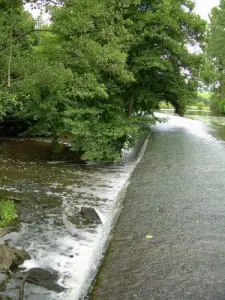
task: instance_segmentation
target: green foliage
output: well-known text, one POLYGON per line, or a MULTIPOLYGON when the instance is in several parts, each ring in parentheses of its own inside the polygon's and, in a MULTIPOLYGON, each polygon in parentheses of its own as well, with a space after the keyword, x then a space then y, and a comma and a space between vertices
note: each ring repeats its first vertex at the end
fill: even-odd
POLYGON ((210 100, 211 94, 211 92, 207 91, 200 91, 199 93, 198 91, 198 96, 202 98, 203 99, 210 100))
POLYGON ((225 113, 224 105, 225 93, 225 30, 224 32, 225 24, 225 0, 220 0, 220 6, 212 8, 210 19, 210 23, 208 27, 206 39, 205 53, 205 62, 202 69, 202 76, 205 84, 211 89, 213 94, 210 105, 213 112, 218 114, 225 113))
POLYGON ((6 112, 11 113, 9 112, 13 113, 15 108, 17 104, 16 95, 12 94, 11 94, 5 89, 0 89, 0 121, 5 116, 6 112))
POLYGON ((209 110, 210 100, 210 96, 211 96, 210 92, 204 91, 198 91, 198 92, 193 99, 192 97, 192 99, 187 107, 188 109, 201 110, 209 110))
POLYGON ((173 108, 171 104, 169 103, 164 102, 160 102, 160 103, 159 107, 165 109, 169 109, 173 108))
POLYGON ((13 221, 17 219, 16 208, 15 204, 13 201, 7 200, 0 200, 0 227, 6 226, 10 224, 13 221))
POLYGON ((205 106, 205 103, 203 102, 198 102, 197 105, 197 109, 200 110, 204 110, 205 106))
POLYGON ((37 136, 52 136, 55 146, 60 136, 66 134, 71 137, 72 149, 82 153, 84 159, 91 160, 95 159, 114 160, 119 157, 124 144, 131 146, 142 130, 151 127, 156 119, 146 117, 164 101, 172 105, 178 114, 183 115, 187 105, 196 94, 200 66, 203 56, 189 53, 185 45, 198 43, 201 47, 205 27, 205 23, 193 11, 194 3, 189 0, 180 1, 176 0, 151 1, 131 0, 122 1, 94 0, 69 0, 61 1, 61 6, 51 5, 52 1, 24 1, 16 0, 14 7, 2 2, 5 8, 0 11, 0 27, 4 51, 0 53, 0 61, 3 67, 0 71, 0 87, 6 99, 0 106, 0 116, 4 113, 30 121, 30 126, 26 134, 37 136), (33 18, 23 9, 22 2, 29 2, 34 5, 49 4, 47 8, 51 15, 51 24, 35 28, 33 18), (10 88, 5 87, 10 78, 10 88))
POLYGON ((14 83, 20 80, 22 75, 22 71, 27 54, 32 51, 32 47, 35 42, 35 36, 30 32, 33 30, 35 23, 30 14, 24 11, 21 1, 16 0, 14 1, 4 1, 0 2, 0 62, 1 66, 0 73, 0 119, 7 114, 13 115, 17 108, 18 90, 13 88, 14 83))
POLYGON ((225 99, 221 99, 218 95, 214 94, 213 95, 210 100, 210 109, 214 115, 220 116, 221 115, 225 115, 225 99))
POLYGON ((205 24, 201 19, 192 12, 193 4, 191 1, 183 1, 181 6, 180 1, 145 1, 137 12, 132 14, 133 26, 132 30, 135 37, 130 49, 128 62, 131 69, 135 75, 136 81, 127 88, 128 101, 131 94, 135 97, 134 106, 137 109, 151 110, 153 108, 158 108, 159 102, 164 101, 170 103, 174 106, 177 113, 183 115, 185 108, 189 101, 193 96, 197 87, 198 77, 198 68, 201 61, 201 56, 196 55, 189 53, 186 47, 186 43, 202 42, 205 24))

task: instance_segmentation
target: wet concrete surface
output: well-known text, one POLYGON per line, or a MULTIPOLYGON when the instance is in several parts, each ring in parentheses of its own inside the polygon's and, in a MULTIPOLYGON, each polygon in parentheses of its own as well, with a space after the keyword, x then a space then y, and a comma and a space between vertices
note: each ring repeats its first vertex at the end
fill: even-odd
POLYGON ((192 120, 178 126, 174 122, 157 126, 143 158, 132 175, 122 211, 116 227, 113 233, 113 237, 98 276, 90 300, 191 300, 225 300, 225 147, 224 142, 218 141, 201 128, 197 130, 192 120))

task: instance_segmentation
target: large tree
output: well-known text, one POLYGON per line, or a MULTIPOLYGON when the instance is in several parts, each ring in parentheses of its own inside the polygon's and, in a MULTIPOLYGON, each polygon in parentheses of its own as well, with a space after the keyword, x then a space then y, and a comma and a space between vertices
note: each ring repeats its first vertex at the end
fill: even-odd
POLYGON ((155 119, 143 116, 158 107, 160 101, 167 101, 173 104, 178 114, 183 115, 186 104, 196 89, 196 84, 198 77, 199 56, 188 53, 187 44, 201 43, 205 23, 193 13, 193 1, 166 0, 156 1, 125 0, 127 1, 109 0, 64 0, 59 7, 51 1, 28 1, 36 5, 45 2, 49 4, 48 9, 51 14, 51 24, 40 28, 33 28, 38 36, 28 53, 20 47, 18 51, 26 59, 20 60, 20 80, 16 80, 11 87, 15 91, 20 104, 16 115, 30 121, 29 134, 53 136, 55 142, 63 135, 67 135, 73 143, 73 148, 82 152, 84 159, 108 159, 112 160, 118 157, 124 144, 130 146, 143 128, 150 125, 155 119))
POLYGON ((169 102, 174 106, 177 113, 183 115, 186 106, 193 96, 197 88, 199 73, 199 67, 201 60, 201 56, 189 53, 187 45, 191 45, 202 44, 205 27, 205 22, 193 12, 194 5, 193 1, 167 0, 161 1, 142 1, 138 8, 134 7, 128 11, 128 15, 133 21, 131 28, 134 37, 129 51, 128 64, 136 79, 134 83, 128 86, 125 92, 124 96, 127 100, 128 108, 128 114, 131 114, 133 110, 151 110, 158 107, 160 101, 165 101, 169 102))
MULTIPOLYGON (((118 6, 116 1, 95 1, 75 1, 65 1, 65 6, 52 8, 52 24, 47 28, 51 34, 43 36, 35 50, 37 68, 42 60, 43 64, 37 73, 34 68, 24 86, 30 90, 29 97, 24 96, 23 112, 30 118, 35 117, 33 131, 37 134, 47 134, 52 135, 56 138, 67 133, 73 141, 73 149, 82 151, 84 159, 114 159, 118 157, 125 141, 129 135, 134 139, 140 128, 138 118, 127 120, 121 91, 124 85, 135 80, 133 75, 127 68, 127 57, 125 46, 131 38, 130 34, 125 25, 128 21, 123 19, 122 11, 130 6, 128 2, 118 6), (34 78, 39 78, 39 84, 34 78)), ((21 91, 26 89, 22 86, 21 91)), ((134 5, 134 1, 129 1, 134 5)))
POLYGON ((225 113, 225 1, 221 0, 219 6, 212 9, 210 17, 210 23, 208 27, 206 39, 206 48, 205 46, 206 53, 205 58, 205 63, 203 67, 203 77, 207 85, 212 89, 213 93, 212 105, 212 109, 220 113, 225 113))
POLYGON ((23 66, 23 62, 28 52, 32 50, 32 46, 36 40, 30 33, 33 31, 35 23, 31 15, 27 12, 24 9, 21 1, 14 0, 16 1, 1 1, 0 4, 0 62, 1 66, 0 73, 0 99, 1 97, 0 106, 0 118, 6 113, 11 111, 16 102, 16 91, 13 90, 13 83, 20 78, 23 66))

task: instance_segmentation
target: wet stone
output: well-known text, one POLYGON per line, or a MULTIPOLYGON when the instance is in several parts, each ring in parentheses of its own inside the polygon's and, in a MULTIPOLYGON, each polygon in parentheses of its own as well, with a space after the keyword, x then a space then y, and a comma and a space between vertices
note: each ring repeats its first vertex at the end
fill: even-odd
MULTIPOLYGON (((2 272, 2 274, 0 271, 0 291, 3 290, 7 282, 8 277, 7 274, 2 272)), ((0 298, 1 300, 1 296, 0 298)))
POLYGON ((27 276, 26 281, 35 285, 43 287, 50 290, 54 291, 58 293, 63 292, 65 288, 57 284, 56 282, 58 278, 58 277, 56 273, 52 273, 47 270, 45 270, 41 268, 33 268, 28 271, 29 272, 24 272, 17 275, 17 278, 22 279, 25 277, 23 276, 27 276))
POLYGON ((22 264, 25 260, 30 259, 30 257, 28 253, 24 250, 20 250, 15 248, 11 248, 5 245, 0 245, 0 270, 4 271, 8 271, 11 267, 16 267, 22 264))
POLYGON ((1 238, 13 231, 16 230, 16 227, 3 227, 5 228, 0 228, 0 238, 1 238))
POLYGON ((7 271, 9 270, 12 264, 12 260, 7 250, 6 251, 6 247, 2 245, 0 245, 0 270, 7 271))
POLYGON ((103 223, 102 222, 98 214, 94 208, 90 207, 81 207, 81 213, 83 217, 84 218, 93 222, 99 223, 103 223))

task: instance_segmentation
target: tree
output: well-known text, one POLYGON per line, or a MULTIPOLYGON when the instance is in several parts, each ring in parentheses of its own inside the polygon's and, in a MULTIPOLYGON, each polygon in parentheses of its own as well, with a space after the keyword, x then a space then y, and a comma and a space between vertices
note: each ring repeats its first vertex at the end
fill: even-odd
POLYGON ((165 0, 163 1, 144 1, 139 5, 138 9, 132 6, 126 15, 132 19, 132 24, 131 29, 134 37, 129 52, 128 62, 130 69, 135 75, 136 81, 127 87, 124 96, 126 99, 128 107, 128 116, 134 111, 145 110, 151 111, 153 109, 158 108, 160 100, 169 102, 174 106, 177 113, 183 115, 186 105, 195 92, 198 84, 199 66, 201 61, 200 56, 190 53, 187 48, 188 44, 202 43, 205 26, 205 22, 200 19, 193 11, 194 5, 192 1, 180 1, 176 0, 170 1, 165 0))
POLYGON ((24 11, 21 1, 14 1, 13 3, 9 1, 0 1, 0 61, 1 65, 0 76, 0 92, 1 96, 0 109, 0 119, 5 113, 9 112, 16 103, 16 96, 13 91, 12 83, 20 77, 20 71, 21 61, 25 57, 27 52, 31 49, 33 41, 31 35, 25 34, 29 31, 30 32, 34 27, 34 21, 30 14, 24 11))
MULTIPOLYGON (((93 5, 93 1, 67 1, 63 7, 52 9, 52 24, 48 30, 52 31, 51 44, 49 36, 42 37, 40 44, 36 48, 36 55, 41 55, 37 59, 37 66, 40 60, 45 59, 38 75, 36 71, 29 78, 30 86, 29 90, 35 92, 29 93, 29 97, 22 96, 25 100, 22 112, 29 118, 35 117, 35 126, 32 131, 36 134, 47 134, 52 135, 56 138, 63 134, 67 134, 74 140, 73 149, 82 151, 84 159, 108 159, 112 160, 119 157, 120 153, 128 134, 134 138, 140 127, 137 120, 129 120, 125 118, 125 109, 120 90, 123 85, 134 80, 133 74, 127 70, 126 57, 123 44, 125 40, 129 39, 129 31, 125 28, 121 9, 116 2, 98 1, 93 5), (32 77, 42 79, 40 84, 32 77), (48 65, 48 71, 44 71, 48 65), (36 90, 31 84, 35 84, 36 90), (53 86, 48 84, 52 82, 53 86), (51 114, 48 113, 51 108, 51 114)), ((26 90, 23 85, 21 91, 26 90)))
MULTIPOLYGON (((143 128, 149 128, 156 119, 148 115, 159 105, 160 101, 166 101, 172 103, 181 116, 189 99, 196 89, 198 77, 199 56, 188 52, 186 45, 192 43, 201 43, 205 24, 200 18, 193 13, 193 1, 166 0, 156 1, 125 0, 127 1, 109 0, 66 0, 60 2, 61 6, 53 5, 52 1, 44 1, 49 4, 48 9, 51 14, 51 24, 40 28, 32 28, 5 42, 6 48, 12 54, 7 56, 10 66, 11 82, 9 92, 15 94, 19 104, 14 116, 25 119, 31 123, 27 134, 37 135, 52 136, 55 146, 62 135, 67 135, 72 143, 72 149, 83 153, 83 158, 88 160, 95 159, 114 160, 120 156, 121 150, 124 145, 131 146, 143 128), (28 40, 28 49, 24 48, 19 37, 23 37, 28 40), (12 75, 16 71, 16 80, 12 82, 12 75), (17 51, 15 47, 18 40, 17 51)), ((18 19, 23 12, 22 1, 18 1, 19 12, 15 15, 18 19)), ((42 1, 25 1, 38 6, 42 1)), ((10 37, 10 29, 2 35, 10 37)), ((27 24, 28 16, 21 24, 27 24)))
POLYGON ((225 5, 225 1, 221 0, 219 7, 214 7, 211 12, 210 19, 210 23, 208 27, 206 39, 206 51, 205 62, 202 73, 206 84, 210 85, 213 92, 212 101, 212 106, 213 110, 219 113, 225 113, 225 51, 225 5))

